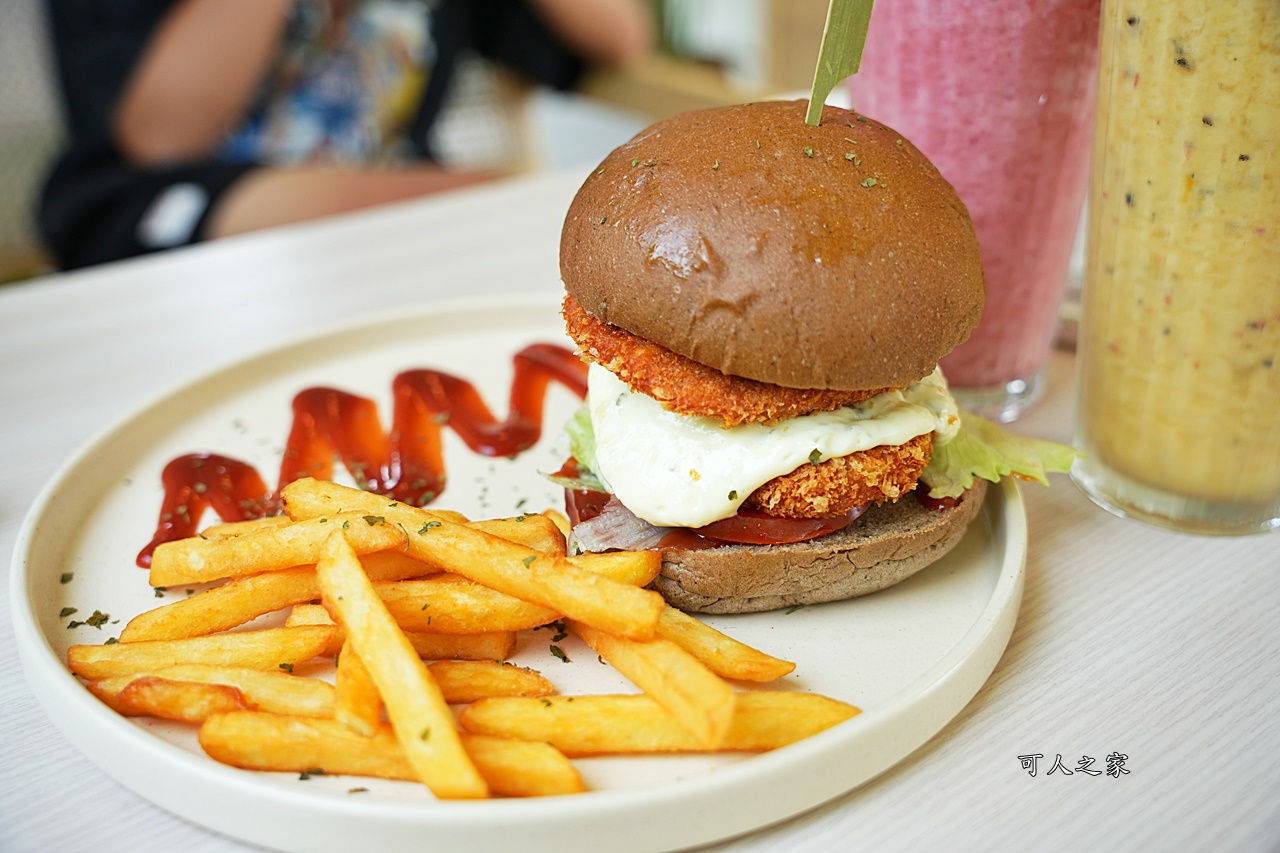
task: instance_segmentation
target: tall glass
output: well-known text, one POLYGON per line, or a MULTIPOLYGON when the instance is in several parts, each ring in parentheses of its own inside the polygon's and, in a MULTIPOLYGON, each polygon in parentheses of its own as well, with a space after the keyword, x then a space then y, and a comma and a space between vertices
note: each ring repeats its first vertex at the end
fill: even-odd
POLYGON ((1107 0, 1103 25, 1099 97, 1079 354, 1078 442, 1084 454, 1072 475, 1095 501, 1120 513, 1195 533, 1243 533, 1280 527, 1280 2, 1267 0, 1107 0))
POLYGON ((955 187, 974 220, 986 275, 988 303, 973 337, 942 361, 949 382, 965 408, 1004 421, 1013 420, 1040 396, 1086 190, 1093 113, 1100 0, 876 0, 860 69, 849 85, 854 107, 900 131, 925 153, 955 187))

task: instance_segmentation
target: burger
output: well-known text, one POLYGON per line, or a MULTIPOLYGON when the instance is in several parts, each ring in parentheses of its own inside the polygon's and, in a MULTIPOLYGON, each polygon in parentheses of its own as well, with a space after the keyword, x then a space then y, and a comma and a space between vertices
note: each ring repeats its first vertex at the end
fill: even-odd
POLYGON ((827 106, 817 126, 806 125, 804 101, 756 103, 683 113, 653 125, 608 155, 587 178, 567 211, 560 247, 566 329, 588 366, 588 398, 569 426, 572 458, 556 478, 566 489, 574 551, 660 548, 664 565, 653 586, 682 610, 718 613, 761 611, 855 597, 894 585, 942 557, 960 540, 982 506, 988 482, 1010 472, 1043 479, 1042 462, 996 428, 959 411, 937 363, 975 328, 984 305, 983 270, 972 221, 954 189, 911 142, 890 128, 855 112, 827 106))

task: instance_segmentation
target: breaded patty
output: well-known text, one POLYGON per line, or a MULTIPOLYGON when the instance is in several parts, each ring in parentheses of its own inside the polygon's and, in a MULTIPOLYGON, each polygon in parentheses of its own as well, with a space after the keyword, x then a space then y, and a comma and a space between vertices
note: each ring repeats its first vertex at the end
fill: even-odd
POLYGON ((929 461, 932 450, 932 433, 927 433, 898 446, 881 446, 846 456, 826 460, 817 465, 806 464, 788 474, 776 478, 766 483, 750 495, 744 505, 781 517, 803 518, 843 514, 857 506, 896 500, 915 488, 918 477, 929 461))
POLYGON ((727 427, 743 423, 769 423, 814 412, 833 410, 864 400, 889 389, 846 391, 819 389, 794 389, 725 374, 589 315, 570 295, 564 299, 563 312, 569 336, 578 344, 582 356, 605 367, 634 389, 655 399, 667 410, 681 414, 714 417, 727 427))

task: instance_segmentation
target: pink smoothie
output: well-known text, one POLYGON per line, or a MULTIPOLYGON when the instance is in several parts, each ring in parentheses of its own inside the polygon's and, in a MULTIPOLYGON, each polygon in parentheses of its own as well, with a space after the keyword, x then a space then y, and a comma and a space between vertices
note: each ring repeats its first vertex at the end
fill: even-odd
POLYGON ((988 300, 982 320, 970 340, 942 361, 948 380, 957 388, 984 388, 1032 378, 1046 365, 1087 183, 1101 0, 876 0, 860 70, 850 83, 853 107, 901 132, 926 154, 955 187, 971 212, 982 249, 988 300))

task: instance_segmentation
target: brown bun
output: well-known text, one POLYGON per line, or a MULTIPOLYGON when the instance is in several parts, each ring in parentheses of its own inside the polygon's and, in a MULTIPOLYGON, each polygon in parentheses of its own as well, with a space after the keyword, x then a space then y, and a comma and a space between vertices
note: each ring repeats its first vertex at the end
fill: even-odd
POLYGON ((911 143, 884 125, 834 107, 825 108, 818 128, 804 124, 805 101, 758 103, 684 113, 655 124, 611 153, 582 185, 567 214, 559 251, 565 289, 592 315, 726 373, 787 387, 853 390, 903 386, 930 373, 940 358, 967 338, 982 312, 984 288, 978 245, 968 213, 952 187, 911 143))
POLYGON ((963 537, 986 497, 987 482, 980 480, 964 494, 954 508, 941 512, 928 510, 912 497, 872 507, 844 530, 813 540, 787 545, 734 545, 704 550, 664 550, 661 574, 652 584, 673 607, 692 612, 719 613, 747 613, 841 600, 872 593, 898 583, 946 555, 963 537))

